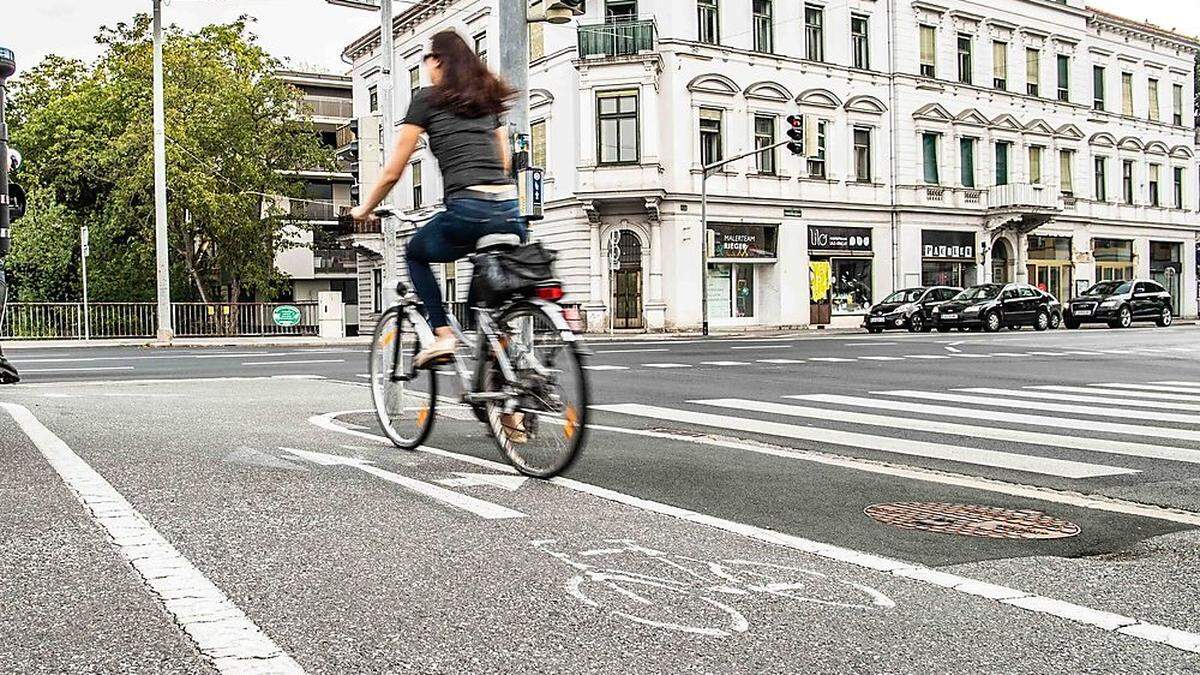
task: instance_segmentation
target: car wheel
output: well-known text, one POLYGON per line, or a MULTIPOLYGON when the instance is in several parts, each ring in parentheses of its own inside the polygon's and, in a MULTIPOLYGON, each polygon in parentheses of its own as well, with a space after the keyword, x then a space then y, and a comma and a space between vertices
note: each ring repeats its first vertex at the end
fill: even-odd
POLYGON ((924 318, 920 313, 916 313, 909 318, 908 325, 909 332, 915 333, 924 332, 925 326, 924 318))
POLYGON ((1034 329, 1040 332, 1048 330, 1050 325, 1050 318, 1049 313, 1043 310, 1044 311, 1039 311, 1035 319, 1034 329))
POLYGON ((1070 330, 1074 330, 1079 329, 1081 324, 1078 321, 1066 318, 1063 319, 1063 324, 1066 328, 1070 330))
POLYGON ((1002 327, 1002 321, 1000 315, 994 311, 987 314, 984 318, 983 328, 986 332, 993 333, 998 332, 1002 327))
POLYGON ((1123 306, 1119 311, 1117 318, 1110 322, 1109 325, 1111 328, 1120 329, 1128 328, 1133 324, 1131 309, 1127 306, 1123 306))
POLYGON ((1061 314, 1053 313, 1050 318, 1050 328, 1054 330, 1058 329, 1062 326, 1063 322, 1063 318, 1061 314))
POLYGON ((1171 308, 1165 306, 1162 310, 1160 315, 1156 321, 1157 326, 1165 328, 1170 327, 1173 323, 1173 314, 1171 308))

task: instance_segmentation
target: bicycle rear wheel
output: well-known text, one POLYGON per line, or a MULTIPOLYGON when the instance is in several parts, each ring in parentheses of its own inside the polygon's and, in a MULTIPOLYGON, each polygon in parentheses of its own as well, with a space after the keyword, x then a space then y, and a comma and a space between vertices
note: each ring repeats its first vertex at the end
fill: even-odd
POLYGON ((515 375, 515 383, 506 383, 494 356, 482 370, 481 392, 508 394, 503 399, 489 400, 485 406, 489 427, 500 450, 512 465, 523 474, 538 478, 551 478, 567 470, 577 458, 585 442, 588 418, 589 390, 577 343, 568 338, 570 331, 564 329, 565 322, 555 320, 555 308, 547 308, 531 303, 521 303, 507 310, 498 322, 502 346, 515 375))
POLYGON ((369 373, 373 404, 380 426, 389 439, 398 447, 411 450, 416 448, 427 439, 433 428, 437 395, 437 380, 435 372, 428 369, 414 370, 413 359, 420 349, 418 335, 409 315, 393 307, 382 316, 376 328, 370 353, 369 373))

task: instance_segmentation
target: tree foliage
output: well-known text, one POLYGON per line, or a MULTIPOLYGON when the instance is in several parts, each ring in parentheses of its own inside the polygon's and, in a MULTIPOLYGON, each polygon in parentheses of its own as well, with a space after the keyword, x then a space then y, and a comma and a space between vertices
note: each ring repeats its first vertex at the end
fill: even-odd
MULTIPOLYGON (((175 297, 236 300, 243 294, 270 294, 278 281, 273 255, 295 240, 284 232, 297 226, 264 195, 303 196, 299 170, 329 168, 332 161, 300 106, 301 93, 274 75, 281 65, 257 45, 245 18, 229 24, 211 25, 189 34, 173 26, 166 31, 164 54, 169 239, 175 297)), ((21 299, 74 300, 78 281, 58 275, 77 275, 78 225, 90 226, 89 283, 96 300, 149 300, 155 295, 151 18, 139 14, 130 22, 102 29, 96 39, 106 50, 93 65, 51 55, 14 82, 11 138, 27 159, 21 178, 36 191, 29 217, 14 228, 13 277, 21 299), (77 251, 69 265, 64 259, 68 250, 77 251)))

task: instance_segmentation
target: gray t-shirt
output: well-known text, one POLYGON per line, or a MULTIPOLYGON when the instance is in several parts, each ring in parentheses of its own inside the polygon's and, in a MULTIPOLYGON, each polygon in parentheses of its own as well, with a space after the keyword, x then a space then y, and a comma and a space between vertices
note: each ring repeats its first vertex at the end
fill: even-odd
POLYGON ((440 167, 443 177, 445 199, 452 199, 467 188, 477 185, 498 185, 511 184, 496 146, 494 131, 502 125, 497 114, 476 118, 462 117, 433 103, 433 89, 421 88, 414 96, 404 120, 404 124, 411 124, 424 128, 429 138, 429 146, 440 167))

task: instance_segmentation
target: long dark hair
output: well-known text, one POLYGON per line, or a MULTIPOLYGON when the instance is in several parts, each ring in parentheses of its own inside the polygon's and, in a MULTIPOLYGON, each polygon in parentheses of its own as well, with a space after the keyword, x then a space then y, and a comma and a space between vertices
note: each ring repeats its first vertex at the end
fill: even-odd
POLYGON ((447 30, 434 34, 427 57, 439 59, 442 72, 442 80, 433 90, 433 103, 463 117, 476 118, 504 113, 508 108, 508 101, 517 93, 510 86, 490 71, 459 34, 453 30, 447 30))

